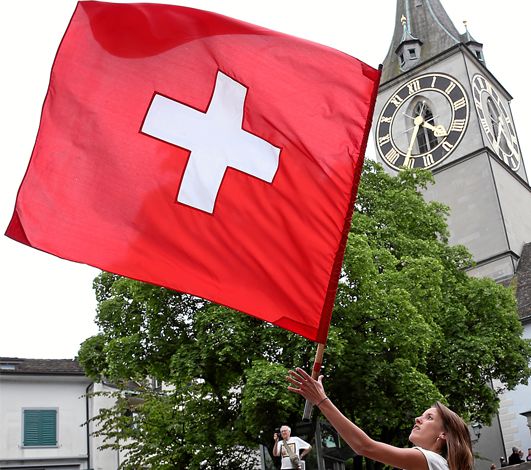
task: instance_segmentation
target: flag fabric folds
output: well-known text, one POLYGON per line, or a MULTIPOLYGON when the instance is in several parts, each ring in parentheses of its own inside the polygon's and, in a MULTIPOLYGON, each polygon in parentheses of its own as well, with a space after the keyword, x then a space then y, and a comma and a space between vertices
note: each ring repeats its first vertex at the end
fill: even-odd
POLYGON ((325 343, 379 79, 379 72, 349 55, 323 46, 209 12, 160 4, 118 4, 88 1, 79 2, 55 58, 36 142, 6 235, 28 245, 63 258, 215 301, 320 342, 325 343))

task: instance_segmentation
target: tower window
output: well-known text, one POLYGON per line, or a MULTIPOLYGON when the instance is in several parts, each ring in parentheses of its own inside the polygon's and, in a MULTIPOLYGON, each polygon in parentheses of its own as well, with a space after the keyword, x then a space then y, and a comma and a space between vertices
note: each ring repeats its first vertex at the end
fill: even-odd
MULTIPOLYGON (((438 140, 431 131, 424 127, 420 127, 417 136, 417 142, 419 153, 424 153, 428 152, 438 145, 438 140)), ((414 109, 414 116, 422 116, 424 119, 424 121, 434 126, 436 125, 433 114, 426 102, 418 102, 414 109)))
POLYGON ((416 50, 412 48, 410 49, 408 49, 409 55, 411 59, 413 59, 417 58, 416 50))
POLYGON ((399 57, 400 63, 401 68, 405 64, 404 55, 402 53, 400 53, 399 57))
POLYGON ((498 110, 493 101, 490 95, 487 99, 487 108, 493 133, 496 140, 498 139, 498 128, 499 114, 498 110))

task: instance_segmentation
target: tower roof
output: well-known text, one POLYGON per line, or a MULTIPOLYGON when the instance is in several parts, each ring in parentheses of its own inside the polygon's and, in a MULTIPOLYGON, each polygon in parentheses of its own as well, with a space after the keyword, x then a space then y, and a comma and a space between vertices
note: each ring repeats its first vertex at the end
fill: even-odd
POLYGON ((414 37, 411 33, 410 27, 407 19, 403 14, 400 19, 403 29, 402 35, 399 44, 401 43, 413 41, 418 41, 418 38, 414 37))
POLYGON ((401 74, 399 59, 395 52, 404 40, 404 28, 401 17, 406 17, 408 28, 408 33, 422 42, 422 53, 419 64, 443 52, 461 42, 462 38, 443 7, 440 0, 397 0, 395 27, 393 38, 386 57, 383 63, 382 78, 382 84, 401 74))
POLYGON ((477 44, 481 44, 473 38, 468 29, 467 22, 465 21, 464 20, 465 32, 459 35, 462 43, 467 44, 473 43, 477 44))

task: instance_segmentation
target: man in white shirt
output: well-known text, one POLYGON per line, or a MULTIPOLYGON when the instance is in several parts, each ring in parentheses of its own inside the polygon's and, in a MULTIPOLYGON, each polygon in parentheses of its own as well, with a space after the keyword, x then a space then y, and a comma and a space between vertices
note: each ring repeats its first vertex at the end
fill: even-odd
POLYGON ((274 435, 275 444, 273 448, 273 455, 277 457, 281 455, 282 461, 281 469, 304 469, 304 463, 302 459, 311 451, 311 445, 305 441, 295 436, 291 438, 291 427, 284 425, 280 428, 281 440, 279 440, 279 436, 276 432, 274 435))

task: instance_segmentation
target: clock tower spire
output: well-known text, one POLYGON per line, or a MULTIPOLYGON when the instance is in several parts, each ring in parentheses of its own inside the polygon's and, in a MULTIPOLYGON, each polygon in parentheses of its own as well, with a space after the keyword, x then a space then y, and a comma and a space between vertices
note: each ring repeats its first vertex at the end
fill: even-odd
POLYGON ((399 52, 400 46, 404 44, 402 18, 406 18, 409 32, 422 43, 418 64, 424 63, 441 53, 453 47, 462 41, 459 33, 442 6, 440 0, 398 0, 397 4, 394 34, 386 57, 383 63, 382 84, 402 74, 404 70, 399 52))

